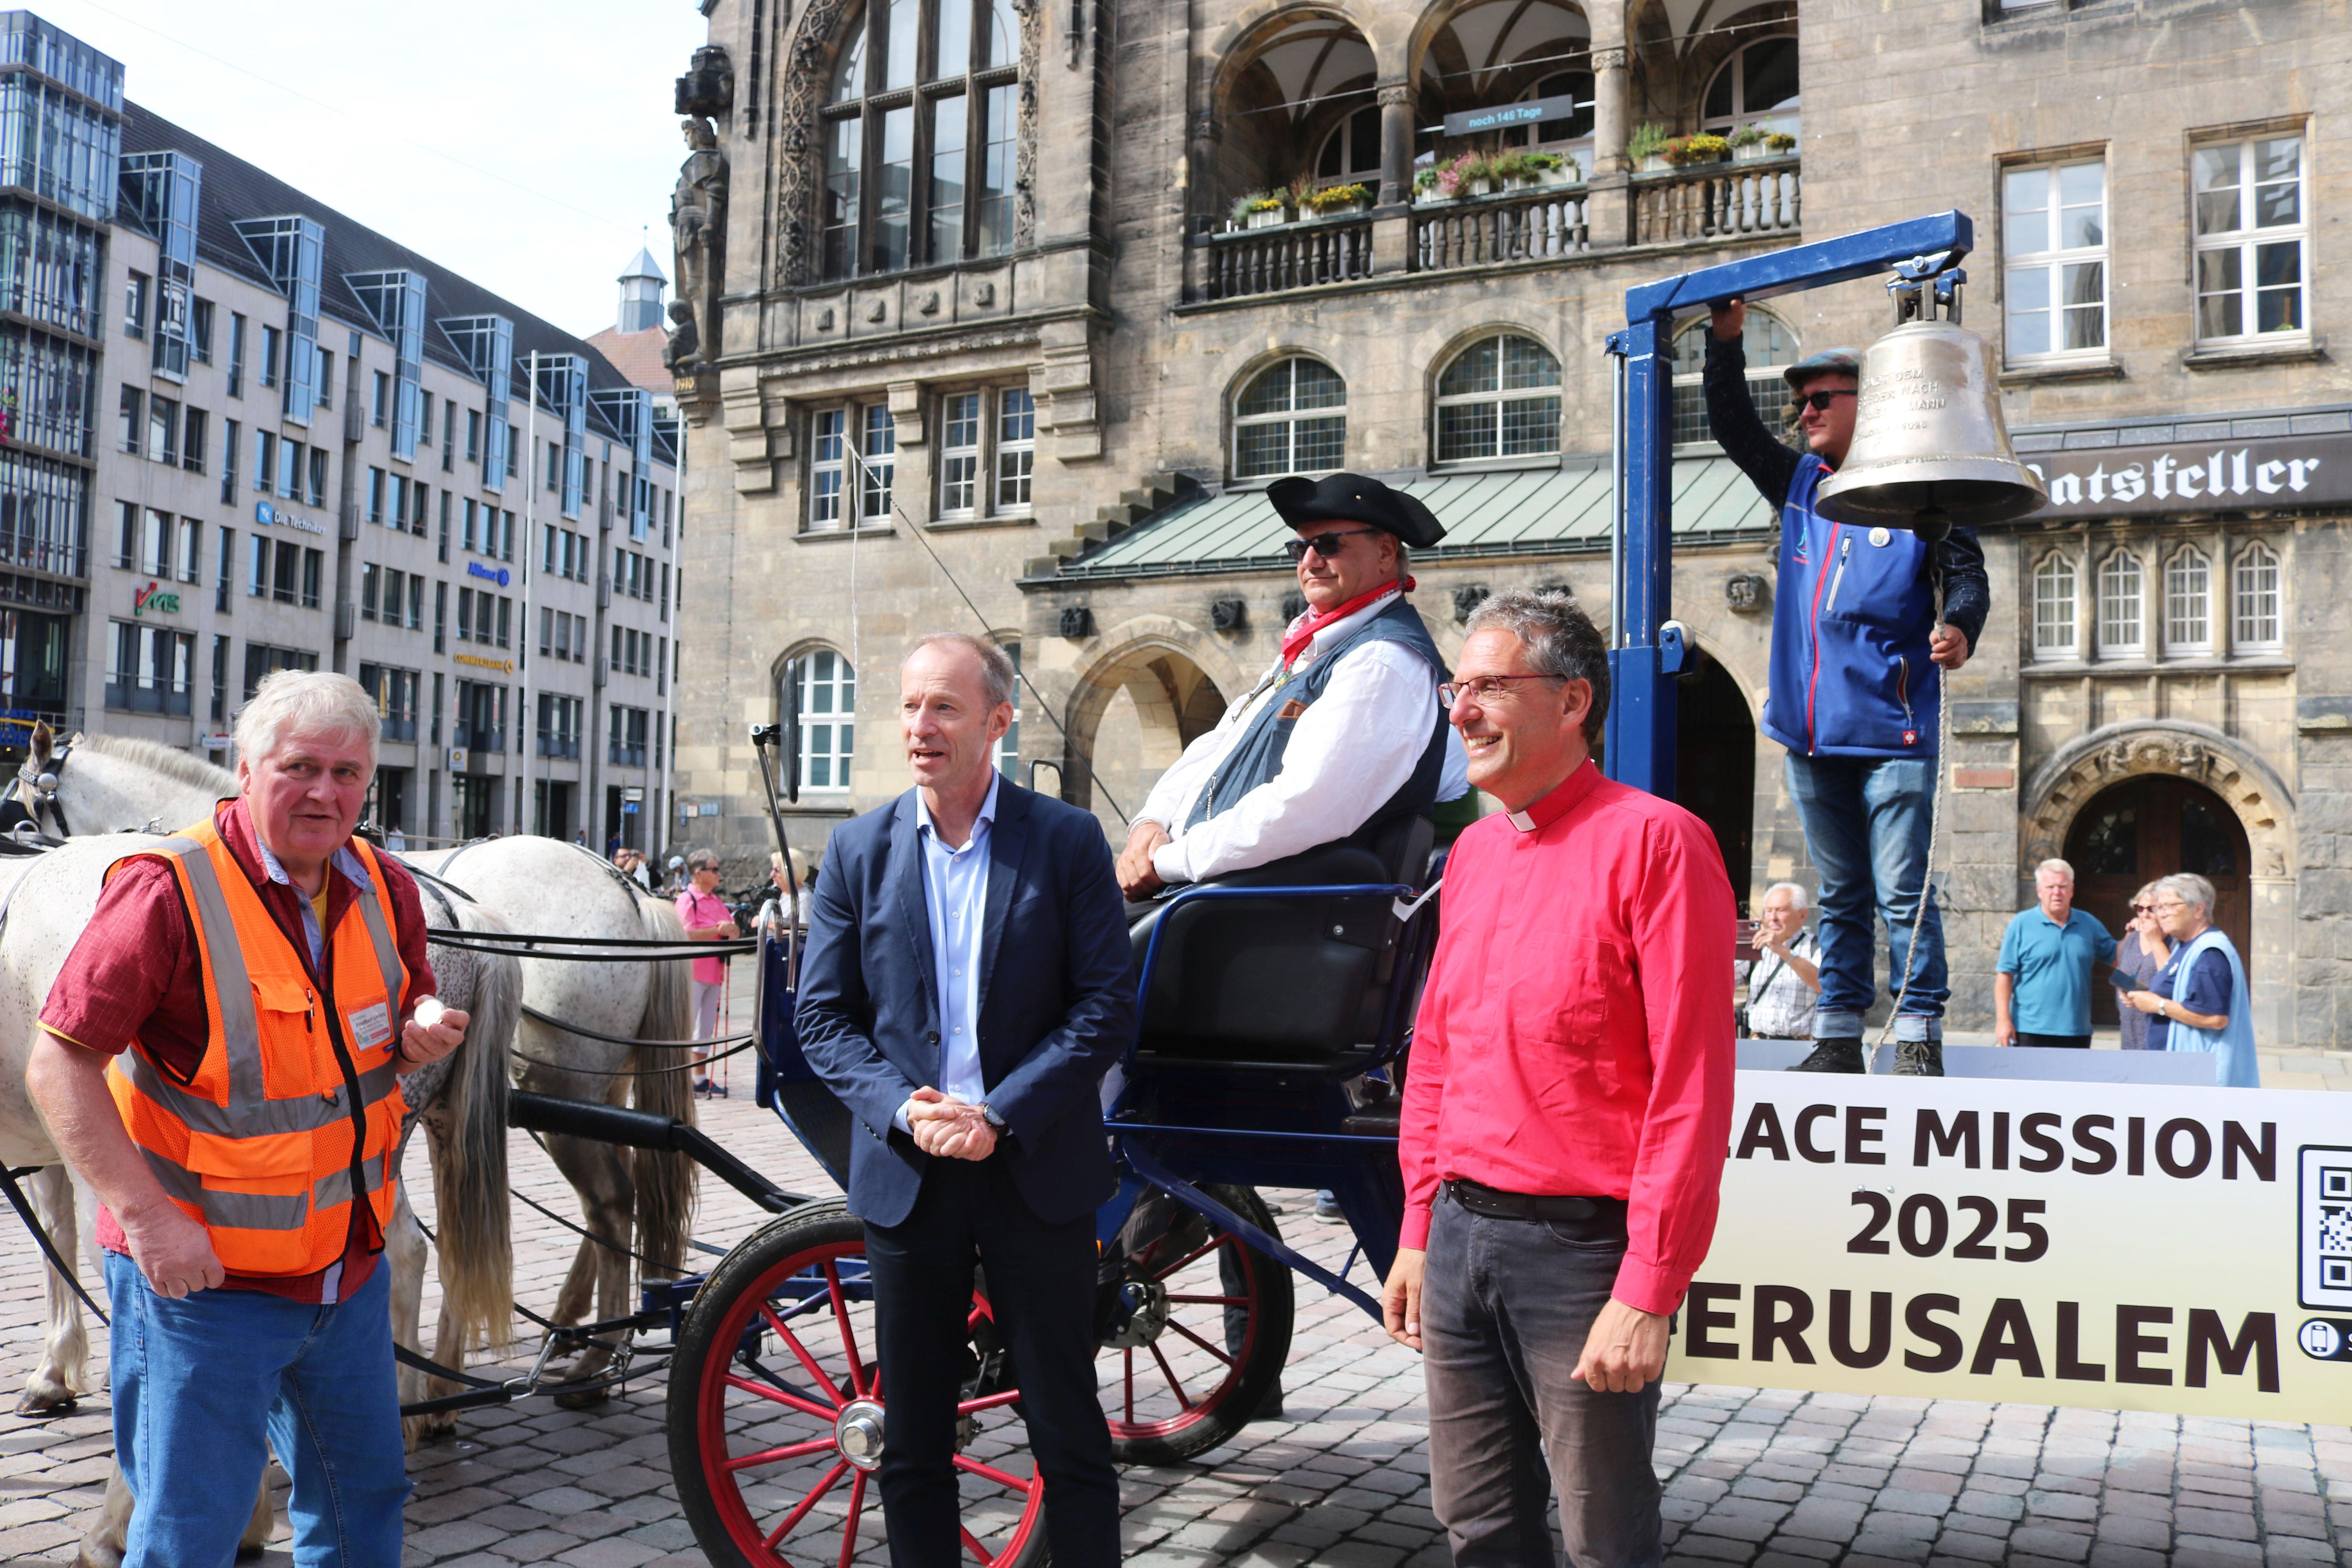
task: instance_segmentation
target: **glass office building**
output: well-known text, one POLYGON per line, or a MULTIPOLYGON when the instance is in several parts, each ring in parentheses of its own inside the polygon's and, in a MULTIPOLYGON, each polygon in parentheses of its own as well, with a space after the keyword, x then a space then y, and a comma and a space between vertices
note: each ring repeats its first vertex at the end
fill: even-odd
MULTIPOLYGON (((107 225, 116 209, 121 177, 124 76, 121 64, 26 12, 0 13, 0 746, 21 745, 33 716, 62 717, 68 699, 64 660, 72 619, 87 607, 91 514, 89 460, 95 457, 100 348, 106 315, 107 225)), ((157 186, 167 212, 184 217, 194 206, 192 189, 176 204, 171 182, 184 172, 163 171, 157 186)))

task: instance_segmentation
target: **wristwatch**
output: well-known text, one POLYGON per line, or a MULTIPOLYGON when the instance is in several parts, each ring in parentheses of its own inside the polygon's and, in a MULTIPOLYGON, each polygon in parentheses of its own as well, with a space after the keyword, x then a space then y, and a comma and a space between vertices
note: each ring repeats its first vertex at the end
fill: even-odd
POLYGON ((993 1129, 1003 1130, 1007 1124, 1004 1119, 984 1101, 979 1107, 986 1122, 993 1129))

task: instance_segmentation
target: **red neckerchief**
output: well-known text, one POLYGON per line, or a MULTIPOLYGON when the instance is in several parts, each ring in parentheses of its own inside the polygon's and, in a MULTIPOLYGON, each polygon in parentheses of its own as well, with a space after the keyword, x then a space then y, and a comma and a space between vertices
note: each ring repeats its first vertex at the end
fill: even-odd
POLYGON ((1320 630, 1373 604, 1391 594, 1412 591, 1417 584, 1412 576, 1382 584, 1328 611, 1303 617, 1286 632, 1281 644, 1281 658, 1286 670, 1290 667, 1320 630))

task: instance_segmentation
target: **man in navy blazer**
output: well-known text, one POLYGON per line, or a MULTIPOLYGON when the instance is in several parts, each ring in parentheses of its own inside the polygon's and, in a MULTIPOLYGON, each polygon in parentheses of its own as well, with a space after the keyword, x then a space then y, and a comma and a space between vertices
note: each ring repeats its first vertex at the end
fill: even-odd
POLYGON ((894 1568, 947 1568, 962 1561, 954 1456, 975 1264, 985 1268, 992 1311, 1009 1352, 1046 1499, 1045 1525, 1055 1563, 1082 1568, 1118 1562, 1118 1485, 1094 1372, 1095 1211, 1116 1185, 1097 1101, 1101 1079, 1136 1035, 1132 955, 1108 848, 1095 816, 999 777, 994 748, 1012 722, 1014 671, 1003 650, 980 638, 937 633, 920 639, 901 668, 900 727, 917 788, 835 831, 814 890, 795 1023, 804 1057, 854 1115, 848 1202, 866 1225, 886 1394, 879 1484, 894 1568))

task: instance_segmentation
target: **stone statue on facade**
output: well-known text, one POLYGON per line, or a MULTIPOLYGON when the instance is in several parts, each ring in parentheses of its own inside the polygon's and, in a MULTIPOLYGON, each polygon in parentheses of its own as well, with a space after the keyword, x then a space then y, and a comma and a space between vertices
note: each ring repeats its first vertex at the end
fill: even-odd
POLYGON ((674 191, 671 213, 673 227, 677 300, 690 313, 681 321, 680 338, 691 333, 692 343, 686 347, 676 338, 667 357, 674 366, 698 362, 718 343, 717 300, 724 280, 724 256, 729 171, 726 157, 719 149, 717 132, 709 121, 697 116, 681 122, 689 152, 674 191))

